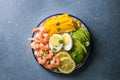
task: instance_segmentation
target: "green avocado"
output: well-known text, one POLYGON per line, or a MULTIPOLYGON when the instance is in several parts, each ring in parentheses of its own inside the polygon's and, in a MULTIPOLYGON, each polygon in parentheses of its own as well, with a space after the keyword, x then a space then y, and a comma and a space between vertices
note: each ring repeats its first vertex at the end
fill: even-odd
POLYGON ((86 30, 88 29, 83 28, 79 30, 81 31, 79 32, 81 32, 86 35, 86 36, 90 41, 90 35, 88 31, 86 30))
POLYGON ((80 41, 82 45, 83 44, 86 48, 87 47, 90 45, 90 39, 89 32, 85 29, 84 28, 79 30, 78 30, 74 32, 73 31, 72 38, 75 39, 76 39, 80 41))
POLYGON ((74 34, 78 34, 79 36, 80 37, 81 36, 82 38, 83 36, 85 40, 89 40, 89 35, 87 34, 85 29, 83 28, 81 29, 76 31, 74 34))
POLYGON ((74 41, 73 46, 74 46, 70 53, 70 54, 72 58, 76 63, 77 64, 83 61, 85 56, 86 56, 87 52, 87 51, 84 45, 81 44, 79 40, 77 40, 73 39, 73 43, 74 41))
POLYGON ((85 39, 82 35, 80 36, 79 34, 73 33, 72 37, 73 39, 77 39, 78 40, 82 43, 86 40, 85 39))
POLYGON ((72 40, 74 41, 75 49, 82 49, 85 53, 86 55, 87 51, 84 45, 81 44, 79 40, 72 40))
POLYGON ((83 51, 80 49, 78 50, 76 50, 71 53, 71 56, 73 60, 74 60, 76 64, 78 64, 83 61, 85 56, 83 51))
POLYGON ((82 28, 78 30, 74 32, 73 32, 72 36, 73 42, 73 47, 70 52, 69 52, 72 58, 76 63, 77 64, 82 63, 80 62, 84 61, 85 56, 87 55, 90 44, 90 36, 89 32, 84 28, 82 28))

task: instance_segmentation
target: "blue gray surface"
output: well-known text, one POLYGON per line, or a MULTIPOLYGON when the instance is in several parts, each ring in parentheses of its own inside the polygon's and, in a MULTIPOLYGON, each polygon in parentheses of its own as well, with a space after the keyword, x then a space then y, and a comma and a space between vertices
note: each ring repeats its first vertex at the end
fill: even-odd
POLYGON ((0 0, 0 80, 120 80, 120 27, 120 0, 0 0), (31 42, 27 40, 32 34, 31 30, 37 26, 40 21, 49 16, 57 13, 68 13, 73 15, 81 19, 88 27, 92 35, 93 43, 88 61, 86 63, 82 68, 73 73, 69 75, 55 74, 45 70, 38 64, 33 56, 31 49, 29 47, 30 43, 31 42))

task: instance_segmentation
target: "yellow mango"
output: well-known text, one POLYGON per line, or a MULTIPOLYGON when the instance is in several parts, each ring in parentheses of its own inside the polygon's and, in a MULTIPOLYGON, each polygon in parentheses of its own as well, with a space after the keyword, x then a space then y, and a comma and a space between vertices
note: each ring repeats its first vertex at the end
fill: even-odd
POLYGON ((45 24, 44 27, 47 31, 48 32, 53 28, 57 27, 58 26, 57 23, 59 23, 59 26, 63 24, 65 24, 69 22, 69 23, 73 22, 71 20, 64 18, 66 19, 57 20, 53 22, 51 22, 51 21, 45 24))
POLYGON ((52 34, 58 33, 69 32, 77 30, 76 29, 74 26, 70 25, 65 25, 61 26, 56 28, 54 28, 48 33, 51 37, 52 34), (58 32, 58 28, 60 29, 58 32))
POLYGON ((55 25, 59 22, 61 24, 71 21, 72 21, 72 19, 68 14, 64 14, 62 15, 58 15, 60 16, 53 17, 47 20, 44 26, 44 27, 47 31, 48 32, 54 27, 58 25, 55 25))
POLYGON ((45 22, 44 27, 50 36, 51 35, 57 33, 69 32, 74 31, 76 30, 75 26, 76 28, 76 23, 74 19, 73 21, 73 18, 67 14, 62 14, 64 15, 60 15, 50 18, 45 22))

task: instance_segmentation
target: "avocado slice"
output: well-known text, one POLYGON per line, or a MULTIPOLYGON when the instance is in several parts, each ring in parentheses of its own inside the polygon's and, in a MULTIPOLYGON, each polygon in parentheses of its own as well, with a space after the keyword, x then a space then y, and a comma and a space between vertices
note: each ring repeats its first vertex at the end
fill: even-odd
POLYGON ((84 50, 84 51, 86 55, 87 51, 84 45, 79 42, 81 41, 77 40, 73 40, 75 43, 74 44, 76 48, 76 49, 80 49, 84 50))
POLYGON ((71 53, 71 56, 73 60, 74 60, 76 64, 78 64, 84 61, 84 56, 85 58, 84 52, 80 49, 78 50, 76 50, 71 53))
POLYGON ((80 36, 84 37, 86 39, 84 40, 89 40, 85 32, 82 32, 82 30, 78 30, 74 33, 77 34, 80 36))
POLYGON ((85 56, 86 56, 87 52, 87 51, 84 45, 81 44, 79 40, 73 39, 73 43, 74 41, 73 46, 74 46, 70 53, 70 54, 72 58, 76 63, 77 64, 83 61, 85 56))
POLYGON ((78 30, 74 32, 73 32, 72 36, 73 42, 73 47, 70 52, 69 52, 71 56, 76 63, 77 64, 83 61, 88 52, 88 51, 90 44, 90 35, 88 31, 86 30, 88 29, 82 28, 78 30))
POLYGON ((82 44, 87 47, 90 45, 90 41, 87 37, 83 32, 80 31, 82 30, 77 30, 77 31, 73 33, 72 38, 75 39, 79 40, 81 43, 82 44))
POLYGON ((89 40, 90 40, 90 35, 87 29, 83 28, 79 30, 81 31, 80 32, 84 33, 89 40))

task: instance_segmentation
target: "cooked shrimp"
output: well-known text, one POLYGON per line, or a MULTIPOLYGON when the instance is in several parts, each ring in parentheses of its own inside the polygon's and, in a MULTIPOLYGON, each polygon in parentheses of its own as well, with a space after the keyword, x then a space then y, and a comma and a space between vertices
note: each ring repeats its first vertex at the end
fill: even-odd
POLYGON ((50 49, 48 54, 46 54, 46 59, 51 59, 53 56, 54 55, 52 51, 50 49))
POLYGON ((45 56, 42 56, 38 58, 37 59, 40 65, 41 64, 45 64, 46 63, 46 59, 45 56))
POLYGON ((34 42, 32 42, 30 46, 30 48, 34 49, 35 50, 40 48, 39 44, 37 44, 34 42))
POLYGON ((38 27, 34 29, 32 29, 32 32, 37 32, 38 31, 46 33, 46 29, 45 31, 44 27, 38 27))
POLYGON ((32 29, 32 32, 35 32, 40 31, 40 27, 36 27, 38 28, 32 29))
POLYGON ((46 33, 46 29, 45 31, 44 27, 41 27, 40 31, 43 33, 46 33))
POLYGON ((45 68, 49 69, 53 69, 58 67, 60 63, 60 61, 58 57, 56 56, 54 56, 52 60, 48 60, 44 65, 45 68))
POLYGON ((39 46, 41 50, 42 50, 46 51, 50 49, 49 44, 46 44, 40 43, 40 46, 39 46))
POLYGON ((50 63, 50 60, 47 60, 47 61, 43 66, 48 69, 53 69, 53 64, 50 63))
POLYGON ((59 57, 55 56, 54 56, 51 62, 51 65, 52 63, 54 68, 55 68, 59 66, 60 62, 60 61, 59 57))
POLYGON ((35 43, 40 43, 41 42, 38 37, 33 37, 35 38, 28 38, 28 40, 35 41, 35 43))
POLYGON ((49 37, 44 28, 43 30, 42 28, 41 32, 37 33, 35 37, 34 35, 34 38, 30 38, 27 40, 32 40, 36 42, 41 42, 45 44, 46 43, 49 41, 49 37))
POLYGON ((43 54, 42 55, 43 51, 41 50, 36 50, 34 51, 36 58, 37 58, 41 57, 43 54))
POLYGON ((41 42, 45 44, 46 43, 49 41, 49 37, 48 34, 43 34, 41 31, 39 38, 41 42))

